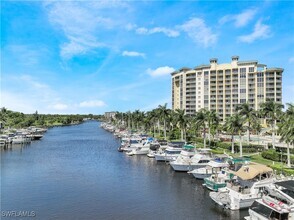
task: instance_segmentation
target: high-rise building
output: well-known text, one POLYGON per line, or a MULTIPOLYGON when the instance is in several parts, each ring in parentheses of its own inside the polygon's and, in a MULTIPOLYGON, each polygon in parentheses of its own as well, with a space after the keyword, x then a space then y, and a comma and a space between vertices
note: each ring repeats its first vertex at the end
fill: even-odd
POLYGON ((235 112, 235 108, 237 104, 248 102, 253 109, 257 110, 259 109, 259 105, 267 100, 273 100, 279 103, 282 103, 282 78, 283 68, 267 68, 267 65, 261 64, 256 60, 246 61, 239 61, 239 56, 233 56, 230 63, 218 64, 217 59, 216 58, 210 59, 210 64, 197 66, 193 69, 184 67, 172 73, 172 109, 185 109, 187 114, 191 115, 203 108, 216 111, 222 120, 231 115, 235 112))

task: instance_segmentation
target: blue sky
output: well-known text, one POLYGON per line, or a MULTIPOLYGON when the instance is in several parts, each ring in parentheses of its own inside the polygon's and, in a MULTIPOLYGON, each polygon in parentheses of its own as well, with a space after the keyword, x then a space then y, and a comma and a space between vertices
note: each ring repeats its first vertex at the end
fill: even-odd
POLYGON ((239 55, 241 60, 257 60, 271 67, 284 67, 283 82, 283 102, 293 102, 294 84, 293 72, 294 68, 294 5, 293 1, 227 1, 223 2, 205 1, 65 1, 2 1, 1 8, 1 105, 12 110, 28 113, 38 112, 43 113, 89 113, 100 114, 106 111, 125 111, 138 109, 146 111, 165 103, 171 104, 171 78, 169 73, 184 66, 189 67, 209 63, 210 58, 215 57, 222 63, 230 62, 232 55, 239 55))

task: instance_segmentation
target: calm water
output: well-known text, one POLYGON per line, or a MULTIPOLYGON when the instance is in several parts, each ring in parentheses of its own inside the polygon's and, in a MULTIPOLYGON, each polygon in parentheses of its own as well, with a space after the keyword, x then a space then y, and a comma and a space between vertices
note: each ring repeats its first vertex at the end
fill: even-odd
POLYGON ((111 134, 100 128, 98 122, 88 122, 80 125, 54 128, 48 130, 42 140, 34 142, 27 146, 17 147, 1 152, 1 211, 13 210, 18 211, 34 211, 36 215, 35 219, 177 219, 241 219, 247 215, 247 211, 233 211, 224 210, 213 203, 209 197, 209 191, 202 186, 202 181, 197 180, 185 173, 175 173, 168 164, 158 162, 145 156, 136 156, 130 157, 117 151, 120 142, 111 134))

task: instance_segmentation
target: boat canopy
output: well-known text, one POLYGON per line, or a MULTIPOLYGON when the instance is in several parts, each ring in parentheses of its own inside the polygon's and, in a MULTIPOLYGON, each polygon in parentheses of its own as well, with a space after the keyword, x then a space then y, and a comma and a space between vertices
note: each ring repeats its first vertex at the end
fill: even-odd
POLYGON ((241 168, 236 172, 234 174, 244 180, 247 180, 252 179, 261 174, 267 173, 269 172, 273 172, 273 169, 264 165, 258 164, 252 164, 244 166, 241 168))
POLYGON ((195 146, 191 145, 184 145, 183 148, 186 149, 192 149, 197 148, 195 146))

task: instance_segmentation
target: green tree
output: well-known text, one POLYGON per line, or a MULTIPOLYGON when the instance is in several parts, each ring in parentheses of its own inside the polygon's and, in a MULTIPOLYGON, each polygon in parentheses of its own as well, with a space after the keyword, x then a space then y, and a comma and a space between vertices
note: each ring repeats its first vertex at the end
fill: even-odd
POLYGON ((165 105, 159 105, 158 108, 158 113, 160 118, 163 122, 164 130, 164 136, 165 140, 167 139, 166 130, 166 122, 170 114, 170 110, 168 109, 167 108, 167 103, 163 104, 165 105))
POLYGON ((279 123, 279 127, 278 131, 281 136, 280 141, 280 142, 284 141, 287 145, 287 166, 290 167, 291 167, 290 152, 290 145, 294 146, 294 105, 290 103, 287 103, 288 108, 283 116, 280 125, 279 123))
POLYGON ((244 122, 246 123, 247 127, 247 139, 248 145, 250 142, 250 135, 251 125, 257 120, 257 116, 256 111, 252 108, 250 107, 249 103, 242 103, 244 104, 237 105, 236 110, 238 113, 239 114, 244 118, 244 122))
POLYGON ((242 135, 243 129, 244 119, 241 115, 237 114, 235 114, 227 118, 226 119, 224 126, 226 130, 232 134, 232 153, 234 153, 234 135, 239 135, 240 151, 240 156, 242 157, 243 150, 242 149, 242 135))
POLYGON ((281 115, 283 106, 282 104, 274 102, 273 100, 270 100, 263 103, 260 105, 261 111, 261 115, 265 118, 267 123, 271 123, 270 124, 272 132, 272 143, 274 150, 275 148, 275 138, 276 122, 280 115, 281 115))
POLYGON ((175 114, 176 112, 175 117, 176 125, 178 126, 181 131, 181 140, 185 140, 186 138, 186 131, 189 123, 188 120, 187 116, 185 114, 185 109, 181 110, 182 109, 176 109, 175 114))

